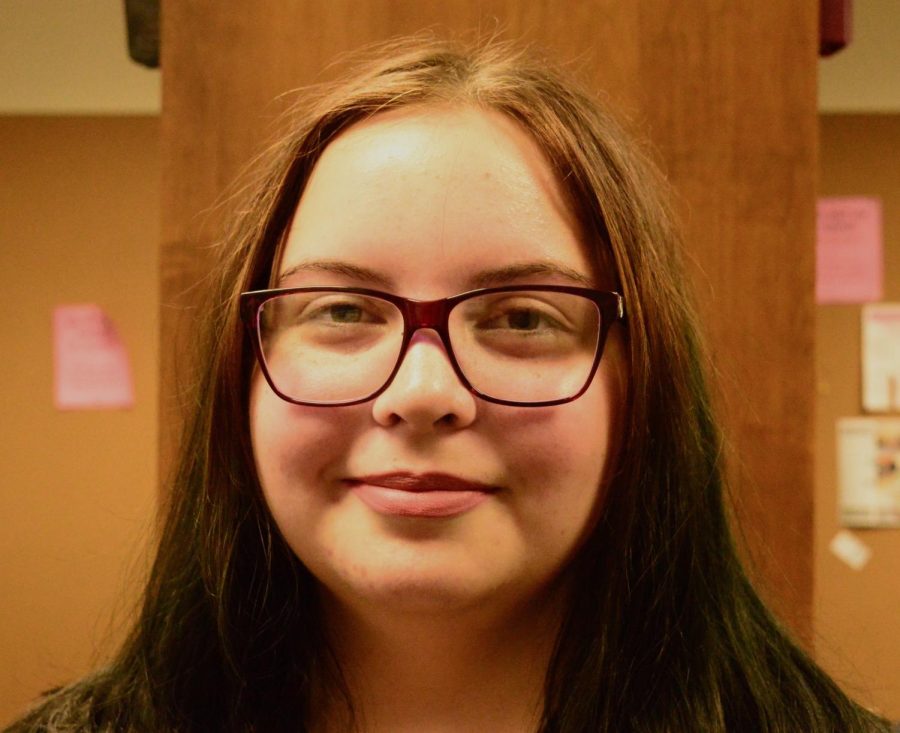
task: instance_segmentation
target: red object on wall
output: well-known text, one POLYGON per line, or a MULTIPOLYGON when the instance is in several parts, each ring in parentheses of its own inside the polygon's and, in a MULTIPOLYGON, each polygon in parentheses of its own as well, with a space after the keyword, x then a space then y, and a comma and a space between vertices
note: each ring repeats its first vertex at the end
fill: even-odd
POLYGON ((820 33, 819 56, 829 56, 844 48, 851 41, 852 19, 852 0, 820 0, 820 33))

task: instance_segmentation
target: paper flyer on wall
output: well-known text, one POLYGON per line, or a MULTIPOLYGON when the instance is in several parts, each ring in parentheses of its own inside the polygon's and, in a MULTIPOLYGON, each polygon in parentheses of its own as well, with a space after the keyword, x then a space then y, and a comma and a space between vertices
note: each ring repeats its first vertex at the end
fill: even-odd
POLYGON ((838 486, 840 519, 845 527, 900 527, 900 416, 894 417, 847 417, 837 421, 838 486))
POLYGON ((93 304, 58 305, 53 311, 54 405, 59 410, 127 409, 134 406, 134 390, 128 354, 112 321, 100 306, 93 304))
POLYGON ((879 198, 859 196, 820 198, 817 203, 816 279, 816 302, 821 303, 856 303, 876 301, 883 297, 883 253, 882 204, 879 198))
POLYGON ((865 305, 862 309, 862 353, 863 409, 868 412, 900 412, 900 303, 879 303, 865 305))

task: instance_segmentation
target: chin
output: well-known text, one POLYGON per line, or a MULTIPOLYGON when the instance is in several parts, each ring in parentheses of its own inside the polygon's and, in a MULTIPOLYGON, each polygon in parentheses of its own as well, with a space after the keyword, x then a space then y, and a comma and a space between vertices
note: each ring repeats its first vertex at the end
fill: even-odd
POLYGON ((503 585, 482 574, 464 574, 459 567, 450 569, 433 566, 425 567, 388 568, 357 565, 338 579, 328 578, 319 580, 336 600, 350 607, 365 608, 378 612, 428 615, 452 613, 458 614, 467 610, 490 606, 508 591, 503 585))

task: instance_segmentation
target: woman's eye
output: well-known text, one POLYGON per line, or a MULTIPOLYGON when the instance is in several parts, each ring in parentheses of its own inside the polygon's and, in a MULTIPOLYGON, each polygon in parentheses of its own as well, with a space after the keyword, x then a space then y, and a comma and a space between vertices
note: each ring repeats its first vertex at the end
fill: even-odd
POLYGON ((328 325, 333 324, 351 324, 380 323, 384 320, 374 308, 367 308, 362 304, 350 302, 333 302, 316 305, 312 303, 301 316, 301 322, 308 323, 315 323, 328 325))
POLYGON ((562 329, 562 325, 548 314, 533 308, 511 308, 501 313, 487 318, 478 325, 481 330, 497 329, 524 332, 552 331, 562 329))
POLYGON ((361 309, 357 306, 343 304, 325 307, 321 309, 315 314, 317 317, 341 323, 359 323, 365 319, 365 315, 361 309))

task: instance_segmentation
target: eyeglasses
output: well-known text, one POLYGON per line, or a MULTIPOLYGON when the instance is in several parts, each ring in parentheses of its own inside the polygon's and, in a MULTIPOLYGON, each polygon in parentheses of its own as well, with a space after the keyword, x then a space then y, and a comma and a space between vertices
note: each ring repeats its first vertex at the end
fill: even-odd
POLYGON ((275 394, 291 403, 313 406, 351 405, 371 400, 385 390, 397 373, 413 334, 422 327, 438 332, 457 377, 466 388, 484 400, 505 405, 546 406, 572 401, 586 391, 598 366, 610 325, 624 316, 624 299, 619 293, 567 286, 536 285, 479 289, 434 301, 413 300, 375 290, 346 287, 306 287, 245 292, 240 295, 241 314, 262 372, 275 394))

